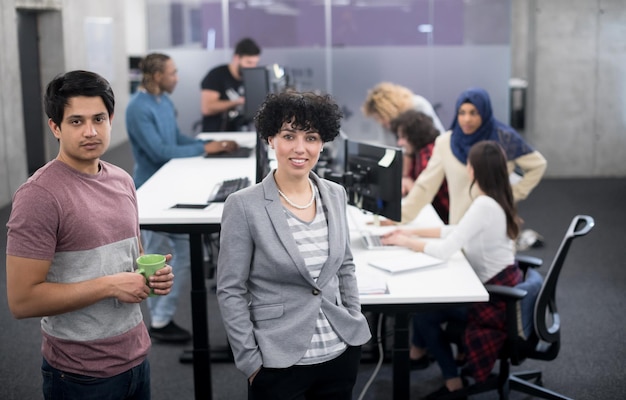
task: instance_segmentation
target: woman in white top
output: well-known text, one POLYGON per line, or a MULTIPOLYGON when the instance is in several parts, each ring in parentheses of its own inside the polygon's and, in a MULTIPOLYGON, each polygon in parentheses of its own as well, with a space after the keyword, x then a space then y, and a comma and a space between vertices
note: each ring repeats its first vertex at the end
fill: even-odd
MULTIPOLYGON (((440 258, 446 259, 459 250, 463 251, 472 267, 483 283, 513 286, 522 281, 522 274, 514 261, 514 240, 519 232, 518 218, 509 181, 505 154, 501 146, 495 141, 481 141, 472 146, 468 156, 467 170, 471 183, 470 189, 475 196, 469 208, 456 226, 415 229, 398 229, 383 237, 383 243, 402 246, 440 258), (441 237, 441 241, 424 241, 419 237, 441 237)), ((437 398, 463 388, 463 383, 450 347, 441 334, 441 323, 454 319, 468 322, 464 338, 468 372, 478 382, 484 381, 490 373, 506 335, 504 328, 505 312, 503 303, 491 301, 487 303, 479 303, 468 308, 454 308, 419 314, 414 318, 414 346, 411 352, 427 358, 426 350, 438 360, 446 385, 426 398, 437 398)))

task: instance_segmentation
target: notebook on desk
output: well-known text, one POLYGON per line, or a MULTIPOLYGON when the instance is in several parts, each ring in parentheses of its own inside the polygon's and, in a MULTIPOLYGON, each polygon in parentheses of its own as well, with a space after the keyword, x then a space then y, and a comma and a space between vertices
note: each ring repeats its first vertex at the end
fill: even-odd
POLYGON ((368 255, 368 263, 369 265, 386 271, 390 273, 395 273, 409 271, 439 265, 445 262, 442 260, 423 253, 408 250, 406 251, 398 251, 398 254, 386 252, 379 254, 368 255))
POLYGON ((209 154, 207 154, 203 157, 208 158, 246 158, 250 156, 252 152, 253 148, 249 147, 241 146, 236 150, 231 152, 224 152, 209 154))

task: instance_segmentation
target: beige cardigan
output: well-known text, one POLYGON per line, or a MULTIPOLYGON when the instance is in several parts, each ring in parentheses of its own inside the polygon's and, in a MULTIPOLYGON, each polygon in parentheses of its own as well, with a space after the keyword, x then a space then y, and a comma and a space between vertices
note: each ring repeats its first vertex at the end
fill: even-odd
MULTIPOLYGON (((471 183, 468 176, 466 165, 458 161, 451 151, 450 140, 452 132, 448 131, 436 139, 432 155, 425 170, 421 172, 411 190, 404 199, 402 205, 402 223, 407 223, 413 220, 425 205, 431 203, 445 177, 447 181, 450 203, 449 214, 449 224, 457 224, 471 204, 472 198, 469 191, 471 183)), ((506 164, 511 174, 517 165, 523 172, 521 180, 512 186, 515 201, 525 199, 532 190, 539 182, 544 174, 547 164, 546 160, 537 150, 510 161, 506 164)))

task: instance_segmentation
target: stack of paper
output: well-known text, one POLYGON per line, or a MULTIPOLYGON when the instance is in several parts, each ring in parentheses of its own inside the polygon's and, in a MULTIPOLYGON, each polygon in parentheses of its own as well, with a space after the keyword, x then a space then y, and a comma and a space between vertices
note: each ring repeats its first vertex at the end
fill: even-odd
POLYGON ((357 281, 359 292, 359 294, 365 295, 368 294, 383 294, 388 293, 386 281, 378 275, 366 273, 358 273, 357 276, 357 281))
POLYGON ((386 271, 390 273, 394 273, 408 271, 442 264, 444 261, 440 259, 421 253, 408 250, 406 251, 382 254, 373 254, 368 257, 368 264, 372 266, 386 271))

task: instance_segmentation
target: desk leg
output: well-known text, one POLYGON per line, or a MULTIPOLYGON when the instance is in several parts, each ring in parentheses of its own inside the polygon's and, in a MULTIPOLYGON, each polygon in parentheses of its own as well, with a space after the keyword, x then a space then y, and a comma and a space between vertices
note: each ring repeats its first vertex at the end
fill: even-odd
POLYGON ((191 303, 192 319, 193 341, 193 359, 195 400, 208 400, 212 399, 212 388, 210 358, 208 321, 207 294, 203 262, 203 251, 202 234, 196 233, 190 234, 191 282, 191 303))
POLYGON ((395 313, 394 340, 392 357, 393 373, 393 386, 392 395, 394 400, 409 399, 410 389, 410 372, 409 349, 409 322, 410 316, 406 313, 395 313))

